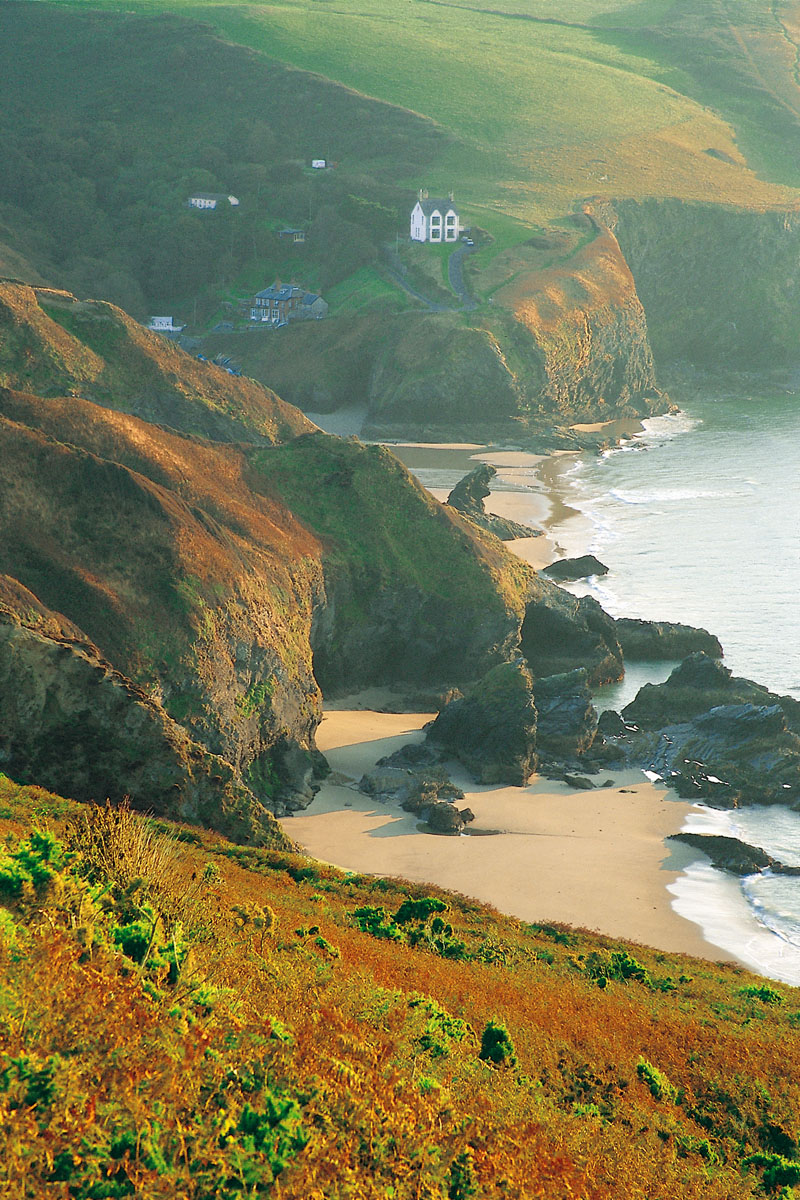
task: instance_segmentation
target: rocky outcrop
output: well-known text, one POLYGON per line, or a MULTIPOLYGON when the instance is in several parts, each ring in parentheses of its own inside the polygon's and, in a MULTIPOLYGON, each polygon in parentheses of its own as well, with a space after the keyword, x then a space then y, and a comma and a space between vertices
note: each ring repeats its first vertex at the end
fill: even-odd
POLYGON ((512 310, 517 320, 528 330, 542 358, 545 379, 540 396, 540 409, 561 416, 563 422, 604 420, 615 415, 641 416, 668 409, 668 402, 657 388, 645 314, 627 263, 614 234, 595 216, 585 215, 586 230, 595 232, 565 263, 537 272, 519 274, 512 283, 496 292, 495 299, 512 310))
POLYGON ((558 674, 580 667, 586 668, 589 683, 593 686, 622 679, 624 672, 623 657, 616 633, 616 624, 592 597, 575 598, 552 583, 528 604, 521 634, 522 651, 533 675, 537 677, 558 674))
MULTIPOLYGON (((279 848, 293 847, 274 818, 239 779, 230 764, 191 740, 157 703, 110 666, 91 644, 27 628, 5 608, 0 611, 0 759, 3 769, 19 782, 33 782, 76 800, 118 803, 128 797, 134 807, 159 815, 214 828, 231 839, 279 848)), ((57 625, 60 619, 52 613, 49 624, 57 625)))
MULTIPOLYGON (((768 869, 788 870, 760 848, 751 846, 731 837, 682 832, 672 836, 671 840, 680 842, 700 851, 708 856, 713 866, 738 876, 746 876, 768 869)), ((800 873, 800 868, 787 868, 791 872, 800 873)))
POLYGON ((521 661, 503 664, 493 669, 460 700, 454 701, 442 710, 428 730, 428 739, 464 764, 480 782, 525 786, 536 766, 536 712, 531 674, 521 661))
POLYGON ((584 754, 591 748, 596 736, 598 717, 593 705, 586 670, 581 668, 565 674, 539 678, 535 681, 534 690, 537 719, 537 748, 540 755, 552 759, 571 759, 584 754))
POLYGON ((782 804, 794 807, 800 805, 800 737, 797 732, 799 703, 791 698, 774 696, 763 687, 735 677, 720 663, 700 653, 688 657, 662 685, 646 685, 618 717, 614 714, 606 715, 601 726, 607 744, 623 752, 628 762, 657 774, 685 797, 697 798, 725 808, 745 804, 782 804))
POLYGON ((560 559, 542 569, 542 574, 556 581, 573 581, 594 576, 602 576, 608 573, 609 568, 593 555, 587 554, 578 557, 560 559))
POLYGON ((491 494, 490 482, 497 474, 496 468, 487 463, 481 463, 457 483, 448 496, 447 504, 461 512, 480 527, 504 540, 538 536, 540 531, 511 520, 485 512, 484 500, 491 494))
POLYGON ((700 652, 717 659, 724 657, 722 647, 718 639, 706 630, 677 623, 652 621, 628 618, 617 618, 615 624, 617 638, 626 659, 652 661, 682 659, 695 652, 700 652))
POLYGON ((778 706, 782 712, 788 728, 800 734, 800 702, 791 697, 775 695, 762 685, 732 675, 731 671, 719 661, 701 652, 694 652, 679 664, 664 683, 657 685, 647 684, 642 687, 633 701, 623 709, 622 716, 628 724, 634 724, 643 729, 654 730, 669 725, 687 721, 716 707, 748 704, 755 707, 778 706))
POLYGON ((454 785, 441 765, 426 765, 403 767, 384 766, 376 765, 375 769, 362 777, 358 785, 359 790, 381 802, 396 803, 409 812, 422 813, 436 803, 465 798, 463 791, 454 785))

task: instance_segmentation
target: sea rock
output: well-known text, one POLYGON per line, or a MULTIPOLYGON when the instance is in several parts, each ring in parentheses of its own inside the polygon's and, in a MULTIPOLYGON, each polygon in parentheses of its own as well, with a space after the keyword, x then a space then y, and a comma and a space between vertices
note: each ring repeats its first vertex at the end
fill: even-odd
POLYGON ((502 783, 525 786, 536 766, 536 736, 537 720, 532 677, 524 663, 519 660, 497 666, 475 685, 462 700, 455 701, 443 709, 429 728, 427 738, 436 746, 441 746, 465 765, 472 774, 483 783, 502 783))
POLYGON ((577 557, 561 559, 544 568, 541 573, 554 580, 561 581, 573 581, 597 575, 601 576, 607 574, 609 569, 593 555, 589 554, 577 557))
POLYGON ((506 518, 485 512, 484 501, 490 494, 490 482, 497 474, 496 468, 489 463, 481 463, 457 483, 448 496, 447 504, 461 512, 476 524, 503 540, 539 536, 541 531, 506 518))
POLYGON ((709 857, 713 866, 739 876, 750 875, 779 864, 761 848, 751 846, 735 838, 724 836, 682 832, 672 836, 672 840, 679 841, 701 851, 709 857))
POLYGON ((701 652, 715 659, 723 658, 722 646, 716 637, 703 629, 677 623, 651 621, 628 618, 616 618, 616 635, 626 659, 652 661, 681 659, 695 652, 701 652))
POLYGON ((622 679, 624 674, 623 655, 616 634, 615 622, 592 597, 575 598, 555 584, 547 583, 547 589, 528 603, 521 633, 521 648, 532 674, 536 677, 558 674, 580 667, 586 668, 589 685, 596 686, 622 679))
POLYGON ((631 735, 632 753, 642 766, 657 773, 683 796, 704 799, 723 808, 745 804, 783 804, 793 806, 800 804, 800 737, 788 729, 784 713, 778 705, 758 706, 747 704, 716 706, 688 722, 631 735))
POLYGON ((781 709, 789 729, 800 734, 800 702, 791 697, 776 695, 761 685, 746 679, 731 676, 731 671, 715 658, 701 652, 697 652, 690 655, 676 667, 665 682, 657 685, 646 684, 622 712, 623 719, 644 729, 655 729, 690 719, 717 706, 747 704, 759 707, 776 705, 781 709))
POLYGON ((590 749, 596 737, 598 720, 597 713, 592 703, 586 669, 580 668, 573 671, 537 679, 534 687, 535 703, 537 714, 537 748, 541 754, 556 757, 571 757, 584 754, 590 749))

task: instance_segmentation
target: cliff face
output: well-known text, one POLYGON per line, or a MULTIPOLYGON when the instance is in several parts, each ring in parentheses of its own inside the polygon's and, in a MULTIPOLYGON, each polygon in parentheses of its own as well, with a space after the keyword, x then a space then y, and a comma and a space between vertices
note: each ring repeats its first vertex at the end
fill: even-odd
MULTIPOLYGON (((0 759, 20 781, 31 780, 45 787, 67 783, 71 799, 120 802, 128 796, 134 805, 160 815, 213 827, 233 838, 277 847, 291 847, 274 818, 240 781, 230 764, 192 741, 160 706, 102 659, 95 647, 84 640, 62 637, 25 626, 22 616, 0 601, 0 690, 3 700, 0 716, 0 759)), ((52 628, 62 623, 55 613, 48 622, 52 628)), ((40 615, 45 611, 34 601, 40 615)))
POLYGON ((623 201, 598 207, 613 226, 634 278, 645 310, 653 348, 657 361, 684 360, 707 367, 759 368, 796 360, 800 331, 800 211, 744 211, 671 200, 623 201))
POLYGON ((538 402, 539 411, 564 422, 604 420, 617 415, 643 415, 664 409, 664 401, 657 389, 646 318, 632 276, 615 236, 604 226, 587 217, 591 237, 566 263, 543 271, 522 275, 497 293, 497 301, 511 309, 530 334, 542 358, 544 377, 538 402))

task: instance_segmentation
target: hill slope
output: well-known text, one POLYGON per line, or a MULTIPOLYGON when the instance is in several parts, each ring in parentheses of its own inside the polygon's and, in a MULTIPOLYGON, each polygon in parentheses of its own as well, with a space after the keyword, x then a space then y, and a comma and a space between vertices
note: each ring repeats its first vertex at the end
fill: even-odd
POLYGON ((0 1177, 8 1194, 176 1197, 259 1195, 410 1200, 417 1197, 615 1200, 789 1198, 798 1179, 797 992, 728 967, 603 939, 585 932, 516 922, 467 899, 392 881, 347 875, 299 856, 249 850, 184 830, 146 828, 121 811, 84 810, 38 789, 17 788, 0 776, 3 830, 17 835, 0 859, 0 940, 6 1019, 0 1028, 0 1177), (30 830, 34 810, 58 834, 30 830))

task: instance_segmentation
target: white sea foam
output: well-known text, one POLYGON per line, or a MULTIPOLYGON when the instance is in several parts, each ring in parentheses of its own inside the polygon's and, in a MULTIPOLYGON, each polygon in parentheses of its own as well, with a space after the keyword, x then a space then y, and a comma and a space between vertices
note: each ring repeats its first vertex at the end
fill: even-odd
POLYGON ((672 898, 672 907, 678 914, 698 925, 707 941, 734 956, 746 966, 770 978, 796 986, 800 984, 800 947, 760 922, 739 881, 703 862, 696 862, 689 865, 681 876, 668 886, 672 898))

